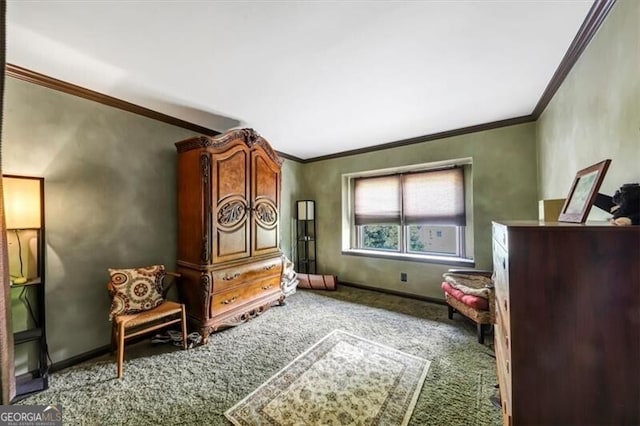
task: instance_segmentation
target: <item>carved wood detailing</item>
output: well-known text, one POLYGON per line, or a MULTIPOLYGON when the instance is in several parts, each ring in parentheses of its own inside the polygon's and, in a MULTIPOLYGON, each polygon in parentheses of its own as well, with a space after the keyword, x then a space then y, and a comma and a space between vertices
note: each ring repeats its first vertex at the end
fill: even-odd
POLYGON ((182 153, 190 150, 202 148, 210 148, 221 149, 230 144, 237 139, 241 139, 248 147, 252 148, 257 145, 264 150, 268 157, 281 166, 283 161, 272 148, 268 142, 254 130, 249 128, 245 129, 237 129, 231 130, 221 135, 211 137, 209 136, 201 136, 195 137, 176 143, 178 153, 182 153))
POLYGON ((204 210, 204 231, 202 236, 201 259, 204 262, 209 262, 211 255, 210 245, 212 228, 211 219, 211 184, 210 173, 211 169, 210 158, 208 154, 202 154, 200 157, 201 168, 203 183, 205 201, 203 206, 204 210))
POLYGON ((203 336, 201 344, 205 346, 208 342, 209 335, 214 332, 216 331, 211 328, 211 327, 206 326, 202 326, 198 330, 201 336, 203 336))
POLYGON ((260 201, 254 209, 257 220, 267 227, 271 227, 277 223, 278 217, 276 209, 269 202, 265 201, 260 201))
POLYGON ((228 317, 223 319, 217 324, 211 327, 211 332, 215 332, 223 329, 232 327, 237 326, 246 322, 259 316, 273 306, 274 302, 270 301, 255 308, 228 317))
POLYGON ((222 206, 218 213, 218 224, 227 227, 233 227, 244 220, 248 209, 248 208, 242 201, 236 200, 237 201, 232 201, 222 206))
POLYGON ((204 313, 209 311, 210 296, 212 288, 212 282, 210 274, 202 274, 200 277, 200 288, 202 296, 202 300, 204 305, 204 313))
POLYGON ((201 136, 196 137, 183 141, 179 142, 175 144, 177 148, 178 153, 182 153, 190 150, 202 148, 220 148, 224 146, 227 141, 222 142, 218 141, 215 137, 201 136))
MULTIPOLYGON (((270 158, 274 161, 281 166, 283 161, 271 147, 267 141, 258 135, 256 138, 252 139, 249 146, 253 147, 254 146, 258 146, 262 148, 268 156, 270 158)), ((248 129, 251 130, 253 129, 248 129)))

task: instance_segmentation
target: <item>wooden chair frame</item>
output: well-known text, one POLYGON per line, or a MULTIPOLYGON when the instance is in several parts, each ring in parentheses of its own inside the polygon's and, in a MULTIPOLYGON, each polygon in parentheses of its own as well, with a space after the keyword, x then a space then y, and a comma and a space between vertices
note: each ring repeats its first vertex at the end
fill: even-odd
MULTIPOLYGON (((173 277, 169 285, 163 288, 163 302, 158 306, 150 310, 136 313, 119 315, 114 317, 112 321, 111 346, 117 349, 117 377, 122 379, 123 375, 124 351, 125 341, 132 338, 160 329, 165 328, 174 324, 181 323, 182 331, 182 343, 183 349, 187 349, 187 330, 186 313, 184 304, 179 303, 165 299, 172 284, 182 275, 172 272, 166 272, 166 275, 173 277)), ((111 294, 112 283, 110 282, 106 285, 111 294)))

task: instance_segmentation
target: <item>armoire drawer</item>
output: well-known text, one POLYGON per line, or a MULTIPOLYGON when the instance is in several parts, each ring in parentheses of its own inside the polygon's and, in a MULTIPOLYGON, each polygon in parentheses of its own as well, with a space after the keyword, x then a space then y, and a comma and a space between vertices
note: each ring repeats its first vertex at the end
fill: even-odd
POLYGON ((245 265, 217 270, 213 272, 213 293, 224 292, 229 289, 258 279, 264 279, 270 277, 280 277, 282 270, 282 259, 279 257, 263 260, 245 265))
POLYGON ((253 301, 274 293, 280 292, 280 276, 274 276, 269 278, 257 280, 253 282, 245 284, 239 287, 231 288, 225 291, 213 294, 211 298, 210 309, 210 316, 212 317, 236 308, 253 301))

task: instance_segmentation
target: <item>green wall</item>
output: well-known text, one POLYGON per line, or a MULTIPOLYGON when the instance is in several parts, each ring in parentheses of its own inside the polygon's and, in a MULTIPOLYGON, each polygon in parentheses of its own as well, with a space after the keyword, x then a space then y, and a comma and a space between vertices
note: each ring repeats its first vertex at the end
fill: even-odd
POLYGON ((284 253, 289 259, 294 260, 292 250, 293 240, 295 237, 295 202, 300 198, 299 194, 302 193, 302 182, 303 164, 292 160, 285 159, 282 168, 281 182, 282 180, 280 218, 281 248, 284 253))
MULTIPOLYGON (((6 78, 3 144, 3 173, 8 174, 41 176, 45 178, 46 280, 47 336, 52 360, 57 362, 106 345, 110 342, 110 324, 108 320, 109 298, 106 291, 109 267, 128 267, 162 263, 172 270, 175 266, 176 246, 176 153, 174 142, 193 136, 194 132, 94 102, 12 78, 6 78)), ((283 165, 282 204, 282 245, 284 253, 290 253, 292 193, 297 187, 301 163, 285 160, 283 165)), ((17 290, 12 293, 15 327, 23 329, 27 319, 17 290)), ((29 355, 29 349, 25 347, 16 352, 17 372, 22 373, 33 367, 34 356, 29 355)))
POLYGON ((492 264, 491 243, 491 221, 497 219, 537 219, 535 128, 534 122, 518 125, 379 151, 305 164, 303 170, 304 182, 303 191, 305 196, 316 200, 318 245, 318 272, 337 275, 339 280, 379 288, 428 297, 443 299, 440 288, 441 274, 451 267, 446 265, 363 257, 341 254, 341 210, 341 174, 468 157, 473 159, 472 174, 474 237, 474 257, 478 268, 490 269, 492 264), (408 282, 400 282, 400 272, 407 272, 408 282))
POLYGON ((41 176, 45 178, 46 282, 47 335, 50 354, 54 363, 110 343, 110 324, 108 320, 109 298, 106 291, 109 267, 126 267, 162 263, 174 269, 176 246, 176 175, 174 142, 192 136, 193 132, 83 99, 12 78, 6 78, 3 144, 3 173, 8 174, 41 176))
MULTIPOLYGON (((611 195, 624 183, 640 182, 640 3, 636 0, 618 0, 595 36, 583 53, 550 103, 537 122, 537 136, 539 163, 539 189, 541 198, 566 198, 577 171, 607 158, 612 160, 600 192, 611 195)), ((590 219, 603 219, 607 214, 594 207, 590 219)))

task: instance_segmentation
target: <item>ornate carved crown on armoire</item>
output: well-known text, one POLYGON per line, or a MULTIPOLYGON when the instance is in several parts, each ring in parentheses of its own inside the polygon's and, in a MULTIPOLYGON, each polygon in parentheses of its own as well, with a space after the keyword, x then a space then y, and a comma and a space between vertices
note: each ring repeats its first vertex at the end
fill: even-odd
POLYGON ((281 160, 266 141, 252 129, 238 129, 213 137, 196 137, 176 143, 178 155, 178 271, 182 276, 179 292, 186 306, 190 321, 197 327, 206 343, 209 334, 220 329, 240 324, 262 313, 276 302, 283 304, 285 297, 280 286, 283 267, 283 257, 279 247, 279 223, 281 160))

